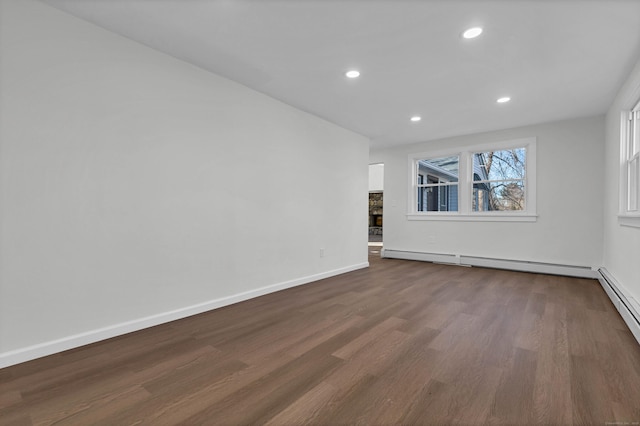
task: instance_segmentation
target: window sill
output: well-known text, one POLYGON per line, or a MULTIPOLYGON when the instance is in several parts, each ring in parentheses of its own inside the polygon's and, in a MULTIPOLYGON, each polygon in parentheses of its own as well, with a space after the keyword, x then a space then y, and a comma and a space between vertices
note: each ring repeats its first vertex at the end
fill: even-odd
POLYGON ((636 227, 640 228, 640 215, 618 215, 618 221, 620 225, 625 226, 632 227, 636 227))
POLYGON ((537 222, 537 214, 524 214, 520 213, 516 214, 498 214, 494 213, 486 214, 447 214, 438 213, 422 214, 415 213, 411 214, 407 214, 407 220, 440 221, 447 221, 490 222, 537 222))

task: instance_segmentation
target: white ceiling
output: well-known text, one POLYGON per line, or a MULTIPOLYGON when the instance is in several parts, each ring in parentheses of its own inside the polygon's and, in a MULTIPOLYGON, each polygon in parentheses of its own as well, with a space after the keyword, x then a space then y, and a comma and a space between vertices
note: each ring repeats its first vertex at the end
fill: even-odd
POLYGON ((45 2, 115 32, 240 83, 371 138, 372 148, 424 141, 445 137, 604 113, 640 54, 640 0, 473 0, 467 1, 367 0, 44 0, 45 2), (478 39, 464 40, 460 34, 470 26, 483 26, 484 32, 478 39), (343 73, 352 68, 361 70, 361 78, 349 81, 343 73), (503 94, 513 97, 510 103, 498 104, 494 101, 503 94), (422 115, 422 121, 414 124, 408 120, 413 115, 422 115))

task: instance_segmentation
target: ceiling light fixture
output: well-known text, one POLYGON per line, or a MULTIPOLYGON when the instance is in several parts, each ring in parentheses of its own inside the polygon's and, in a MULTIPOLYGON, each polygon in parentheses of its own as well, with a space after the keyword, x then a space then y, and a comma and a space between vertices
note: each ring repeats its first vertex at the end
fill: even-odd
POLYGON ((350 70, 345 73, 346 77, 351 78, 356 78, 360 76, 360 72, 356 70, 350 70))
POLYGON ((419 116, 413 116, 409 119, 413 122, 417 122, 421 121, 421 117, 419 116))
POLYGON ((502 97, 496 100, 497 103, 506 103, 510 101, 512 99, 509 97, 502 97))
POLYGON ((470 28, 465 31, 464 30, 463 37, 466 39, 470 39, 478 37, 483 31, 484 30, 480 27, 472 27, 474 28, 470 28))

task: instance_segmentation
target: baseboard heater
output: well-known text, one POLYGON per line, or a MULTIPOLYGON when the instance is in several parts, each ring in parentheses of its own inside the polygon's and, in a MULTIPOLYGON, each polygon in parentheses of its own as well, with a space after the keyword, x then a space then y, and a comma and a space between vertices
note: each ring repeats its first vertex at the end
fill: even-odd
POLYGON ((415 260, 456 265, 481 267, 547 274, 568 276, 594 279, 599 277, 598 272, 589 267, 526 261, 480 257, 461 255, 417 252, 389 249, 383 249, 381 253, 381 257, 386 258, 392 258, 408 260, 415 260))
POLYGON ((604 268, 598 269, 599 275, 598 280, 627 325, 635 338, 640 345, 640 314, 632 302, 627 297, 619 284, 611 274, 604 268))

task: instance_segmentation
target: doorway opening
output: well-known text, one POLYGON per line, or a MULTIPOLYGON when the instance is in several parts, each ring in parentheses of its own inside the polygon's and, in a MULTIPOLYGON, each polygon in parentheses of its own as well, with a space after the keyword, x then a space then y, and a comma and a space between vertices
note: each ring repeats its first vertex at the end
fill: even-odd
POLYGON ((369 225, 368 230, 369 233, 368 238, 369 254, 379 255, 383 244, 383 218, 384 196, 384 163, 378 163, 369 165, 369 198, 368 221, 369 225))

